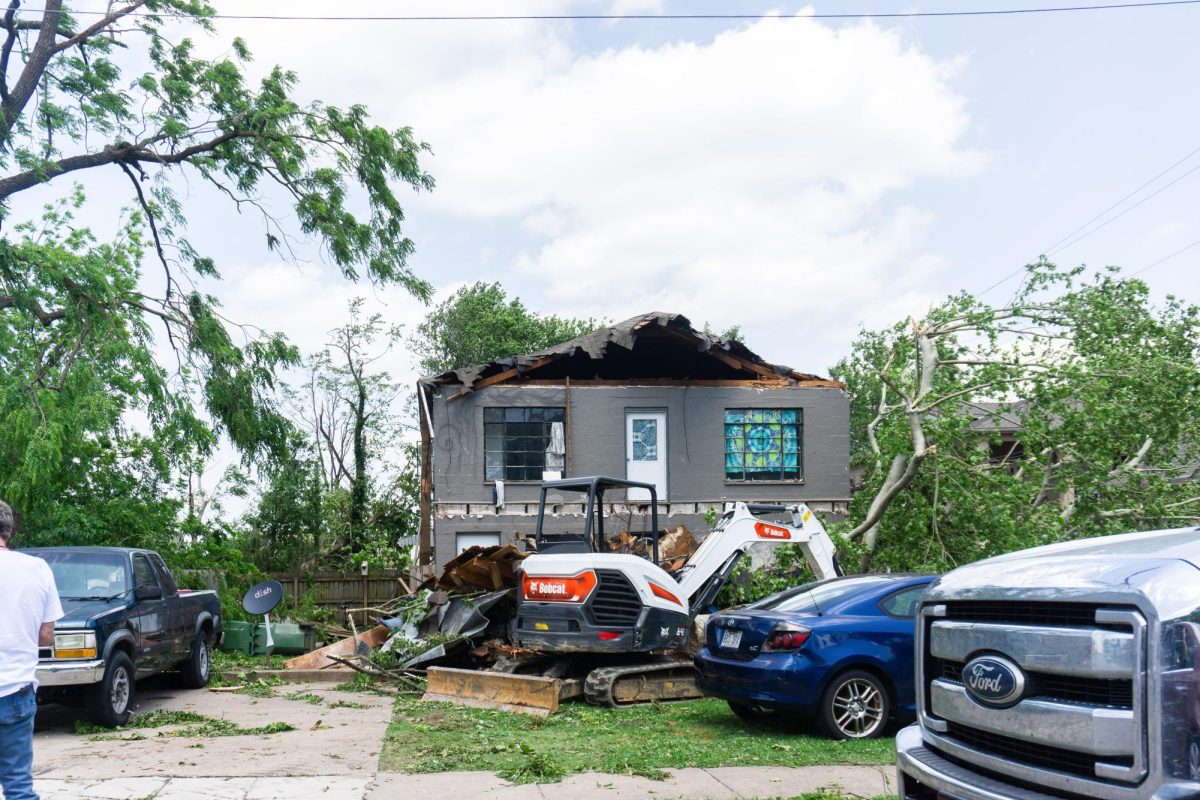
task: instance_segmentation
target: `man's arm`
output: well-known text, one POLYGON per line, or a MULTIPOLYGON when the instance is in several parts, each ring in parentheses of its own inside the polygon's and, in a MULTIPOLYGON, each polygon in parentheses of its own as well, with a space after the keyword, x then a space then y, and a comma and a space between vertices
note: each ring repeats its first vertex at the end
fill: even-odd
POLYGON ((46 622, 41 625, 39 631, 39 647, 49 647, 53 645, 54 640, 55 622, 46 622))

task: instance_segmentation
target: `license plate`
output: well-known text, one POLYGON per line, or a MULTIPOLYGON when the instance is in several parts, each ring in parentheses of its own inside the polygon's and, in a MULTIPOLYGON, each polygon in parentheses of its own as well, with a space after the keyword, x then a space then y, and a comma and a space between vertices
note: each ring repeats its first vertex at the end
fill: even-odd
POLYGON ((725 649, 738 649, 742 636, 742 631, 726 631, 723 635, 721 642, 721 647, 725 649))

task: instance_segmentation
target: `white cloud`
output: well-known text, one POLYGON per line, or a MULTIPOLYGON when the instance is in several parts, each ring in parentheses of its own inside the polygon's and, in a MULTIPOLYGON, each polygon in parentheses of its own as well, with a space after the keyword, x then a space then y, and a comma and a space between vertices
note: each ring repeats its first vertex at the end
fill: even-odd
MULTIPOLYGON (((223 302, 222 315, 235 324, 250 324, 267 332, 281 331, 307 356, 322 350, 330 339, 330 331, 349 322, 349 304, 354 298, 363 297, 363 316, 379 313, 389 325, 404 326, 406 334, 410 334, 423 317, 427 308, 396 286, 378 290, 367 284, 351 284, 332 271, 313 267, 276 263, 257 267, 249 267, 231 272, 236 276, 226 281, 220 292, 223 302)), ((394 381, 410 387, 417 378, 414 361, 404 344, 399 344, 377 366, 390 372, 394 381)))
MULTIPOLYGON (((509 225, 535 243, 511 262, 511 282, 539 287, 541 298, 521 292, 532 307, 547 311, 616 318, 652 308, 683 311, 699 321, 742 325, 752 344, 802 368, 820 369, 845 348, 857 324, 880 325, 922 308, 940 291, 925 288, 930 271, 942 265, 924 249, 924 236, 936 219, 900 200, 923 179, 971 175, 983 158, 962 144, 969 124, 965 103, 953 84, 964 59, 936 60, 906 41, 901 33, 871 24, 832 26, 807 18, 770 18, 732 28, 709 40, 588 50, 577 26, 545 22, 463 23, 357 26, 328 30, 299 23, 285 30, 242 31, 266 62, 295 63, 298 49, 308 53, 300 72, 306 89, 337 102, 365 101, 386 124, 410 124, 436 151, 426 162, 439 187, 421 203, 462 221, 461 236, 489 236, 509 225)), ((517 0, 506 12, 556 13, 581 6, 561 0, 517 0)), ((662 8, 655 0, 612 0, 610 11, 662 8)), ((468 1, 452 8, 459 15, 489 7, 468 1)), ((503 270, 504 242, 498 242, 493 269, 503 270)), ((367 7, 349 2, 345 14, 367 13, 367 7)), ((426 13, 435 7, 414 3, 406 13, 426 13)))
POLYGON ((808 19, 768 19, 723 33, 713 40, 575 54, 568 65, 523 62, 416 90, 408 103, 439 153, 432 165, 440 183, 431 203, 449 212, 481 219, 512 218, 545 242, 518 262, 519 269, 543 282, 554 307, 618 317, 651 308, 682 310, 698 318, 755 319, 762 335, 773 337, 802 326, 891 322, 898 298, 928 303, 920 287, 930 261, 919 249, 931 218, 918 209, 889 206, 890 195, 928 177, 970 174, 982 159, 959 144, 969 124, 963 101, 951 84, 960 62, 938 62, 905 43, 899 34, 867 24, 833 28, 808 19), (778 325, 762 322, 764 305, 778 325))

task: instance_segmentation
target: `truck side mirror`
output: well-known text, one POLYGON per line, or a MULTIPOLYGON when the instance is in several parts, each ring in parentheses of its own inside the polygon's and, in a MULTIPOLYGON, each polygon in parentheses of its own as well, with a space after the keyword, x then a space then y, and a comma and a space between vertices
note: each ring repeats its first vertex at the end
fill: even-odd
POLYGON ((161 588, 156 586, 138 586, 135 592, 135 597, 137 601, 150 600, 157 600, 163 598, 163 592, 161 588))

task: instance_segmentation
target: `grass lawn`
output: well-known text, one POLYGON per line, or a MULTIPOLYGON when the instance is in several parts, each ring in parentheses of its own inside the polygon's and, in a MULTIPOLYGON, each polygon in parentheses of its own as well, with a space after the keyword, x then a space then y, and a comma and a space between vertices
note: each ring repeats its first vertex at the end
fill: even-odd
POLYGON ((714 699, 614 709, 571 703, 547 718, 460 707, 443 703, 423 703, 413 698, 400 698, 379 759, 381 771, 434 772, 465 770, 493 770, 513 780, 557 780, 566 774, 589 771, 663 777, 662 768, 775 765, 786 766, 857 764, 891 764, 894 760, 894 742, 889 738, 865 741, 832 741, 786 724, 746 726, 722 702, 714 699))

